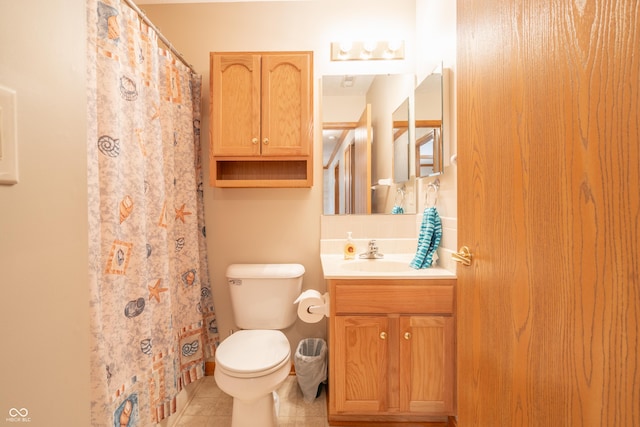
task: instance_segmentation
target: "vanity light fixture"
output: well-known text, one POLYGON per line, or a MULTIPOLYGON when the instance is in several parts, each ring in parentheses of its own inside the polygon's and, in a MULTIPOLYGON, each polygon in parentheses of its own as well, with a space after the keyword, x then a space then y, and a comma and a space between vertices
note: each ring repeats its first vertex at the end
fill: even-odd
POLYGON ((353 47, 353 43, 350 41, 344 41, 339 43, 339 51, 341 55, 348 55, 350 51, 351 51, 353 47))
POLYGON ((358 60, 393 60, 404 59, 404 41, 400 40, 393 40, 391 41, 357 41, 353 42, 349 41, 337 42, 331 42, 331 61, 358 60))

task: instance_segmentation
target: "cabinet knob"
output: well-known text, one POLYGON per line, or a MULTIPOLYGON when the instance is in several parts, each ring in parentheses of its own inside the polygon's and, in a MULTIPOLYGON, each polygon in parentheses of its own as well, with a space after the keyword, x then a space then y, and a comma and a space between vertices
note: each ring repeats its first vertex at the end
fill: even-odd
POLYGON ((256 144, 258 144, 258 138, 254 138, 256 137, 252 138, 251 142, 255 145, 256 144))
POLYGON ((269 140, 268 138, 264 138, 263 140, 263 144, 268 145, 269 141, 269 140))
POLYGON ((405 340, 410 340, 411 338, 411 333, 409 332, 405 332, 404 337, 405 340))
POLYGON ((387 337, 387 333, 385 332, 381 332, 380 334, 380 338, 383 340, 385 340, 387 337))

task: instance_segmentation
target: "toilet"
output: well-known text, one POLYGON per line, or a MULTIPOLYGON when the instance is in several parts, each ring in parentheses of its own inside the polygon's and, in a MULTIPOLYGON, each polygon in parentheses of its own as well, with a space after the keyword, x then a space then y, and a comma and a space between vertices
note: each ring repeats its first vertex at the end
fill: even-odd
POLYGON ((286 336, 281 330, 293 325, 297 318, 297 308, 294 302, 301 292, 304 267, 299 264, 233 264, 228 267, 226 272, 235 323, 241 329, 222 341, 216 350, 214 378, 219 388, 224 392, 233 397, 232 427, 275 427, 277 423, 277 395, 274 390, 280 387, 290 373, 291 365, 291 346, 286 336))

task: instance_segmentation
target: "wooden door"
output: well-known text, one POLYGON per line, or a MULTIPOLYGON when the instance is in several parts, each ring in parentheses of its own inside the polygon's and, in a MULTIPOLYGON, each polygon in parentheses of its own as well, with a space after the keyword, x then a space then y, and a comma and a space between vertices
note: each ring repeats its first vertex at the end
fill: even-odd
POLYGON ((454 406, 455 356, 454 352, 455 334, 454 321, 452 316, 432 316, 400 316, 400 411, 448 415, 453 415, 454 406))
POLYGON ((640 250, 640 155, 640 67, 639 6, 637 0, 607 1, 552 0, 548 1, 458 0, 457 116, 459 245, 468 245, 474 257, 471 267, 458 266, 458 426, 640 426, 640 250))
POLYGON ((330 397, 335 403, 335 407, 338 412, 374 412, 383 411, 387 406, 386 398, 387 394, 389 332, 389 319, 385 316, 335 316, 335 339, 332 340, 336 357, 334 358, 333 377, 335 394, 330 397))
POLYGON ((354 133, 355 148, 354 169, 352 178, 354 182, 355 189, 354 194, 355 197, 354 214, 371 214, 371 172, 372 130, 371 105, 367 104, 359 120, 354 133))
POLYGON ((260 126, 261 104, 260 97, 261 71, 261 64, 260 55, 244 54, 227 54, 211 53, 211 95, 210 100, 211 122, 212 156, 256 156, 260 154, 260 126))
POLYGON ((313 109, 312 74, 311 52, 305 53, 271 54, 262 56, 262 156, 306 156, 311 153, 313 134, 313 109))

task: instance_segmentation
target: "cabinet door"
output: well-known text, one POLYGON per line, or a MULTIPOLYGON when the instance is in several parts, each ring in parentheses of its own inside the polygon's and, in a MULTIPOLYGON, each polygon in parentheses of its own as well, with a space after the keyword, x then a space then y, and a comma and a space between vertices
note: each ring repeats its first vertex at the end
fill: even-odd
POLYGON ((389 321, 387 317, 377 316, 336 316, 334 350, 336 354, 333 380, 335 387, 335 399, 337 411, 362 412, 374 412, 383 411, 386 407, 389 334, 389 321))
POLYGON ((217 156, 260 156, 260 124, 261 104, 260 100, 261 68, 261 56, 252 54, 211 54, 211 98, 210 102, 212 121, 211 125, 212 155, 217 156))
POLYGON ((311 70, 311 53, 293 53, 291 54, 271 54, 262 56, 262 156, 308 156, 311 151, 313 134, 311 70))
POLYGON ((436 414, 453 414, 454 367, 454 319, 449 316, 402 316, 400 320, 400 396, 401 412, 416 412, 436 414))

